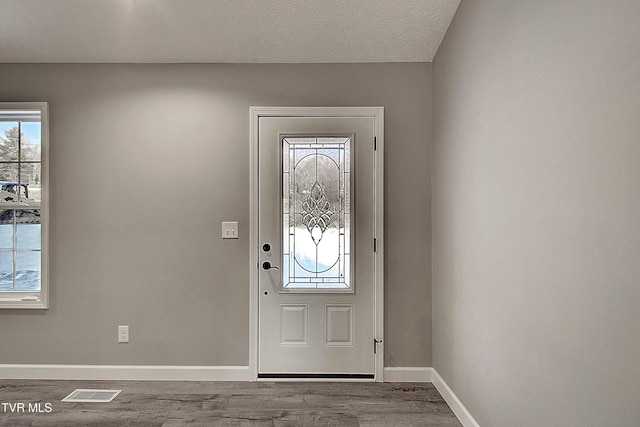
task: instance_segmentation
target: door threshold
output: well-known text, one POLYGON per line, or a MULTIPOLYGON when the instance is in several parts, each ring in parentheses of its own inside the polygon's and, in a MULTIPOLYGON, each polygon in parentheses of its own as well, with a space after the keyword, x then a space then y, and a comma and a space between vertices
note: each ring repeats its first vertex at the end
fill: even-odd
POLYGON ((258 379, 356 379, 358 380, 367 379, 374 380, 374 374, 356 374, 342 373, 338 374, 318 373, 258 373, 258 379))

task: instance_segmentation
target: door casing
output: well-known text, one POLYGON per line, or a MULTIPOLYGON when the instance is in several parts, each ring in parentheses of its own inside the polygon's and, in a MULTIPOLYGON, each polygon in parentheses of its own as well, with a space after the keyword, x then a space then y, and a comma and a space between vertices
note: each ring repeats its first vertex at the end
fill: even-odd
POLYGON ((259 224, 258 202, 259 198, 259 117, 369 117, 374 119, 376 149, 374 153, 374 188, 375 210, 374 214, 376 249, 374 256, 374 336, 379 342, 375 356, 375 364, 374 381, 383 382, 384 352, 384 107, 250 107, 250 224, 249 243, 250 247, 249 332, 249 360, 250 380, 254 381, 258 380, 259 298, 258 280, 259 266, 259 244, 258 238, 259 224))

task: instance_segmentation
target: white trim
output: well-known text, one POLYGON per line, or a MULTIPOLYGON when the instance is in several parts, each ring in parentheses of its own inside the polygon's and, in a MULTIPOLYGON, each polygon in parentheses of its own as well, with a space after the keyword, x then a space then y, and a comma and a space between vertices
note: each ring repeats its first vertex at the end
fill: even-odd
POLYGON ((41 290, 37 292, 15 292, 5 293, 0 300, 0 309, 49 309, 49 290, 48 286, 49 266, 49 145, 49 111, 47 102, 0 102, 0 110, 34 111, 38 110, 40 115, 41 131, 41 157, 40 161, 41 169, 41 202, 36 206, 40 211, 41 235, 41 290))
POLYGON ((259 272, 257 267, 259 261, 257 248, 259 244, 258 239, 258 225, 259 187, 258 183, 259 177, 258 165, 259 153, 258 149, 259 119, 261 110, 257 107, 250 107, 250 220, 249 244, 250 250, 250 260, 249 265, 250 271, 249 282, 249 368, 251 381, 256 381, 258 377, 258 324, 259 320, 258 311, 259 296, 258 283, 259 272))
POLYGON ((429 367, 384 367, 384 382, 432 382, 432 376, 433 368, 429 367))
POLYGON ((139 380, 162 381, 249 381, 249 366, 164 366, 128 365, 64 365, 42 364, 0 364, 0 379, 31 379, 62 380, 139 380))
POLYGON ((374 118, 374 136, 376 139, 376 151, 374 151, 374 159, 375 193, 374 197, 375 209, 374 225, 376 244, 377 247, 374 256, 374 285, 375 289, 374 302, 374 319, 375 323, 374 338, 379 341, 379 345, 375 360, 375 379, 380 382, 384 381, 384 355, 385 351, 384 334, 384 257, 385 250, 384 239, 384 129, 384 107, 378 107, 372 110, 374 118))
POLYGON ((250 261, 249 338, 249 373, 251 382, 258 379, 258 333, 259 329, 258 302, 258 244, 258 198, 259 156, 258 145, 259 117, 370 117, 374 119, 374 135, 377 141, 377 149, 374 154, 375 160, 374 170, 375 202, 375 237, 377 241, 377 251, 374 258, 375 262, 374 285, 375 289, 374 304, 374 338, 381 341, 374 360, 375 381, 383 381, 384 373, 384 107, 251 107, 250 108, 250 229, 249 237, 250 261))
POLYGON ((434 368, 432 371, 432 383, 436 388, 458 419, 464 427, 480 427, 479 423, 477 422, 452 390, 437 372, 434 368))

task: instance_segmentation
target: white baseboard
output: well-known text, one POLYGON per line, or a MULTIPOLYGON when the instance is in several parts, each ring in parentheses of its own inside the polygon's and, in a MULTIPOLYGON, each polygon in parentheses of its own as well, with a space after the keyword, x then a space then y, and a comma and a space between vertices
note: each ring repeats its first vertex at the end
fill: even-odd
MULTIPOLYGON (((0 379, 40 379, 63 380, 139 380, 162 381, 250 381, 250 371, 248 366, 158 366, 136 365, 56 365, 34 364, 0 364, 0 379)), ((464 427, 481 427, 451 389, 437 372, 432 367, 385 367, 383 373, 385 382, 432 382, 464 427)))
POLYGON ((432 376, 433 368, 429 367, 385 367, 383 371, 384 378, 384 382, 432 382, 432 376))
POLYGON ((0 379, 45 379, 68 380, 141 380, 164 381, 249 381, 249 366, 167 366, 125 365, 54 365, 22 364, 0 364, 0 379))
POLYGON ((447 384, 437 372, 434 368, 432 371, 432 382, 433 384, 442 396, 458 419, 464 427, 481 427, 447 384))
POLYGON ((473 417, 451 389, 433 367, 384 367, 384 382, 431 382, 442 396, 458 419, 464 427, 480 427, 473 417))

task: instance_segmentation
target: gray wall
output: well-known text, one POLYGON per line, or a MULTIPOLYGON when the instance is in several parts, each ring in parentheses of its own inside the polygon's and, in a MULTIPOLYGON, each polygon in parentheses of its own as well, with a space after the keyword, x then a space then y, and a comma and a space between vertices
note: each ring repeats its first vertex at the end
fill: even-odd
POLYGON ((434 61, 433 248, 434 366, 482 426, 640 426, 640 172, 640 4, 637 0, 595 1, 549 1, 476 0, 463 1, 434 61))
POLYGON ((431 366, 431 312, 430 255, 430 175, 427 167, 431 134, 431 64, 293 65, 0 65, 0 101, 48 101, 50 105, 51 177, 51 308, 47 311, 0 311, 0 363, 191 365, 248 365, 249 215, 249 105, 311 106, 385 106, 386 121, 386 236, 387 240, 386 265, 386 365, 391 366, 431 366), (220 240, 220 221, 239 220, 240 240, 220 240), (116 344, 116 327, 123 324, 131 325, 131 343, 116 344))

